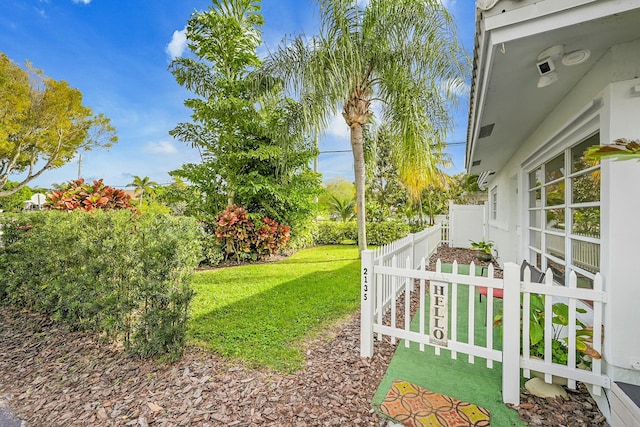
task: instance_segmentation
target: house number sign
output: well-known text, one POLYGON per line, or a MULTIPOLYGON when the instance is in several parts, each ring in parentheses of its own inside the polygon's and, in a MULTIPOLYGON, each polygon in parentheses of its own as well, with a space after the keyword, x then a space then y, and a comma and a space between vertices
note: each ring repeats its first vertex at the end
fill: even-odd
POLYGON ((363 300, 366 301, 368 300, 369 292, 368 274, 368 270, 365 266, 365 268, 363 268, 363 291, 362 296, 363 294, 363 300))

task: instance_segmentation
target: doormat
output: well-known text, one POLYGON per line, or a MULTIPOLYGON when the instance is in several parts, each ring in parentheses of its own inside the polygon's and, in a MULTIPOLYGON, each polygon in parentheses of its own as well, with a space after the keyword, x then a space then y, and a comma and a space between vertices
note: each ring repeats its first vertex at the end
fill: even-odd
POLYGON ((381 413, 408 427, 490 427, 490 416, 489 411, 476 405, 433 392, 404 380, 395 380, 380 407, 381 413))

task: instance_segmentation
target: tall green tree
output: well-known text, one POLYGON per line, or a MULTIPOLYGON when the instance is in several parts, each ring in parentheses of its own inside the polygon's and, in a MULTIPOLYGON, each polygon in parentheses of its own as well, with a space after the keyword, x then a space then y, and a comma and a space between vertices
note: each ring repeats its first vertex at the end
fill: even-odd
POLYGON ((403 211, 408 201, 407 190, 400 180, 400 176, 394 156, 396 149, 386 126, 381 126, 373 132, 365 131, 365 153, 367 182, 365 191, 367 204, 367 213, 370 221, 381 222, 393 216, 393 211, 403 211))
POLYGON ((135 191, 139 194, 139 202, 141 206, 143 199, 145 193, 146 193, 154 197, 155 193, 155 187, 158 186, 158 182, 153 181, 148 177, 146 176, 143 178, 134 175, 132 182, 126 185, 126 187, 134 187, 135 191))
POLYGON ((215 216, 230 204, 240 204, 253 213, 261 213, 290 226, 295 235, 299 226, 312 218, 315 207, 313 201, 320 188, 319 176, 311 171, 309 165, 316 152, 312 141, 301 133, 301 111, 298 103, 283 96, 282 88, 257 85, 252 73, 262 64, 256 52, 261 42, 261 27, 263 23, 259 0, 213 0, 213 6, 204 11, 194 13, 187 24, 187 38, 194 57, 174 59, 170 68, 178 83, 197 95, 184 103, 193 111, 192 122, 178 124, 171 134, 178 139, 199 148, 203 156, 200 164, 187 164, 172 174, 192 182, 206 198, 206 209, 215 216))
POLYGON ((175 215, 182 215, 187 216, 200 217, 202 197, 199 190, 195 186, 187 184, 182 178, 175 176, 173 182, 168 185, 155 188, 156 200, 170 208, 170 211, 175 215))
MULTIPOLYGON (((317 199, 318 214, 322 216, 328 216, 333 214, 334 202, 334 198, 344 201, 353 201, 355 207, 355 187, 354 183, 341 176, 332 178, 323 183, 321 192, 317 199)), ((351 210, 355 215, 355 208, 351 210)))
POLYGON ((266 74, 280 76, 305 105, 305 118, 310 128, 326 128, 329 118, 340 108, 350 132, 355 171, 359 249, 366 250, 365 207, 365 164, 363 146, 363 127, 371 120, 374 102, 379 102, 383 122, 390 124, 390 129, 402 143, 402 150, 397 157, 401 178, 409 190, 417 194, 426 186, 437 168, 432 159, 432 151, 441 149, 445 131, 452 125, 447 106, 456 99, 456 92, 463 84, 466 60, 458 43, 453 19, 439 0, 372 0, 362 9, 355 0, 318 0, 321 23, 320 33, 309 39, 303 36, 284 42, 279 49, 270 56, 265 65, 266 74))
POLYGON ((67 82, 54 80, 43 75, 42 71, 34 68, 28 63, 22 68, 9 59, 6 55, 0 52, 0 197, 6 197, 19 191, 45 171, 59 167, 70 161, 78 151, 101 147, 108 147, 117 141, 115 130, 110 124, 110 120, 101 114, 94 114, 92 110, 82 104, 82 93, 77 89, 70 87, 67 82), (5 187, 10 175, 23 172, 24 178, 11 188, 5 187))

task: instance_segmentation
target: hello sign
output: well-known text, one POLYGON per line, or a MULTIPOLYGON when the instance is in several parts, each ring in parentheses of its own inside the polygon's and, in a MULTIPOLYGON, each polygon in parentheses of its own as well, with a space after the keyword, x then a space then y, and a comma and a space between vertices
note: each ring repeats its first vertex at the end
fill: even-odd
POLYGON ((448 283, 430 281, 430 328, 429 343, 433 345, 437 345, 446 347, 448 342, 448 283))

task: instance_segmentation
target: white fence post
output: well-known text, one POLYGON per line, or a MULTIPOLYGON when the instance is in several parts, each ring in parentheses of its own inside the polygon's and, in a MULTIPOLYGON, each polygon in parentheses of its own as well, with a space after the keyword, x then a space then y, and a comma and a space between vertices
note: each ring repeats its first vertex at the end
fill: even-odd
POLYGON ((410 265, 406 265, 405 267, 413 269, 417 266, 417 262, 416 264, 417 259, 415 237, 415 233, 410 233, 411 239, 411 260, 410 265))
POLYGON ((373 330, 373 320, 375 291, 374 259, 374 252, 370 250, 366 250, 361 253, 361 347, 360 351, 361 357, 373 357, 373 345, 374 341, 373 330))
POLYGON ((512 404, 519 405, 520 391, 520 288, 520 268, 516 263, 509 262, 505 263, 504 274, 503 307, 503 338, 502 361, 502 386, 503 402, 512 404))

